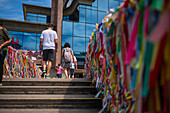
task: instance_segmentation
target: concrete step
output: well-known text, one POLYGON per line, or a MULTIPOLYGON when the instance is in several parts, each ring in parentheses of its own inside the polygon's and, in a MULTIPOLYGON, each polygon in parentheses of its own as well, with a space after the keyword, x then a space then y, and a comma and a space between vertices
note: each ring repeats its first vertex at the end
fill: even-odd
POLYGON ((55 78, 46 79, 42 78, 4 78, 2 82, 3 86, 90 86, 92 84, 90 79, 79 78, 71 79, 73 78, 68 79, 64 79, 62 77, 61 79, 55 78))
POLYGON ((0 109, 0 112, 3 113, 98 113, 99 110, 100 112, 100 109, 45 109, 41 108, 43 109, 0 109))
POLYGON ((96 88, 92 86, 0 86, 0 94, 88 94, 95 95, 97 92, 96 88))
POLYGON ((0 95, 0 108, 15 108, 20 109, 25 108, 40 108, 38 109, 47 108, 58 108, 62 109, 63 108, 80 109, 100 109, 102 104, 100 98, 93 98, 93 96, 91 95, 8 95, 4 94, 6 95, 0 95))

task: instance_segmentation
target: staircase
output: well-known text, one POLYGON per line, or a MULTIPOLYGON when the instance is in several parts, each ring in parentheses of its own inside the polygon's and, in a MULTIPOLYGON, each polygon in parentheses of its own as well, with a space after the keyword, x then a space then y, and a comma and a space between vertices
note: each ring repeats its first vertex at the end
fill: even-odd
POLYGON ((17 78, 13 79, 9 78, 10 79, 4 79, 3 82, 3 86, 0 86, 0 113, 97 113, 101 108, 101 102, 100 98, 94 98, 94 95, 97 93, 95 87, 91 86, 91 81, 88 79, 82 79, 78 78, 74 79, 41 79, 37 78, 31 79, 25 79, 17 78))

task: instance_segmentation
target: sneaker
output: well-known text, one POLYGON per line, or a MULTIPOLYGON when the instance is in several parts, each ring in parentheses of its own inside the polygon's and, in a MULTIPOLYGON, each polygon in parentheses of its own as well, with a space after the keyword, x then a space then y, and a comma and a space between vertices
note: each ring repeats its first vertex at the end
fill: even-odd
POLYGON ((49 75, 45 75, 45 78, 50 78, 50 76, 49 75))

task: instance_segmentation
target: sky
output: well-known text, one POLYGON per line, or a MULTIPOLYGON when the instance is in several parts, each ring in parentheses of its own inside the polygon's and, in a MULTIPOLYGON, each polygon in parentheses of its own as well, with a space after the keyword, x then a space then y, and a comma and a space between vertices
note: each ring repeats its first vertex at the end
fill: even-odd
POLYGON ((51 7, 51 0, 0 0, 0 18, 10 19, 15 20, 24 20, 23 11, 22 3, 41 6, 47 7, 51 7))

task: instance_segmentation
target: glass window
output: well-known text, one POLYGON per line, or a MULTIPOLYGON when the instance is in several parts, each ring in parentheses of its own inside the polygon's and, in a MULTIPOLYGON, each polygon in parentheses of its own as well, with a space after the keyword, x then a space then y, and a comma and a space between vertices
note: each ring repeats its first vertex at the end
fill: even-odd
POLYGON ((89 43, 90 38, 86 38, 86 50, 87 52, 87 48, 89 43))
POLYGON ((43 23, 47 23, 47 18, 43 17, 38 17, 38 22, 43 23))
POLYGON ((98 0, 98 10, 104 11, 108 11, 108 0, 98 0))
POLYGON ((98 11, 98 22, 99 24, 106 15, 107 17, 107 13, 105 12, 98 11))
POLYGON ((65 16, 64 18, 63 16, 63 20, 69 20, 69 16, 65 16))
POLYGON ((80 69, 84 69, 85 58, 86 52, 81 52, 79 51, 75 52, 73 51, 75 56, 77 60, 77 67, 80 69))
POLYGON ((34 33, 24 33, 23 42, 23 49, 30 50, 36 50, 36 34, 34 33))
POLYGON ((37 16, 37 14, 31 13, 27 13, 27 16, 37 16))
POLYGON ((28 21, 37 22, 38 19, 37 14, 27 13, 27 19, 26 20, 28 21))
POLYGON ((38 17, 44 18, 48 17, 46 15, 42 15, 38 14, 38 17))
POLYGON ((119 6, 119 2, 114 0, 109 0, 109 9, 114 8, 115 9, 119 6))
POLYGON ((32 33, 24 32, 12 31, 8 31, 11 38, 12 39, 11 46, 17 49, 33 50, 39 50, 40 36, 41 34, 32 33))
POLYGON ((73 40, 73 51, 75 52, 79 52, 77 51, 81 52, 85 52, 85 38, 78 37, 74 37, 73 40))
POLYGON ((36 22, 37 22, 37 16, 27 16, 27 21, 36 22))
POLYGON ((68 35, 72 36, 72 22, 67 21, 63 21, 63 27, 62 34, 64 35, 68 35))
POLYGON ((87 6, 85 7, 88 9, 98 10, 97 9, 97 7, 87 6))
POLYGON ((74 25, 74 36, 78 36, 85 37, 85 24, 83 23, 79 23, 75 22, 74 25))
POLYGON ((85 9, 83 8, 79 8, 79 16, 80 22, 85 22, 85 9))
POLYGON ((13 33, 12 35, 10 31, 9 34, 11 38, 12 42, 11 40, 11 46, 16 49, 22 49, 23 44, 22 41, 23 39, 22 38, 23 36, 23 32, 19 32, 22 33, 22 34, 17 34, 13 33))
POLYGON ((23 32, 15 31, 8 31, 9 34, 18 34, 23 35, 23 32))
POLYGON ((46 15, 42 15, 38 14, 27 13, 27 21, 38 22, 43 23, 47 23, 47 16, 46 15))
POLYGON ((37 41, 36 47, 37 45, 36 50, 39 50, 40 38, 41 34, 37 34, 36 38, 37 36, 36 41, 37 39, 36 43, 37 41))
POLYGON ((92 32, 93 32, 94 28, 95 30, 96 25, 92 24, 86 24, 86 37, 90 37, 92 32))
POLYGON ((95 0, 92 4, 93 7, 97 7, 97 1, 99 0, 95 0))
POLYGON ((97 23, 97 11, 95 10, 86 9, 86 22, 89 23, 97 23))
POLYGON ((85 5, 79 5, 79 8, 85 8, 85 5))
POLYGON ((36 34, 36 36, 40 38, 41 34, 36 34))
POLYGON ((62 36, 62 48, 63 48, 65 43, 68 42, 70 44, 71 48, 73 47, 72 44, 72 37, 70 36, 62 36))
POLYGON ((10 36, 12 41, 11 42, 11 46, 16 49, 21 49, 23 44, 22 42, 23 38, 23 32, 13 31, 8 31, 8 32, 10 36))

